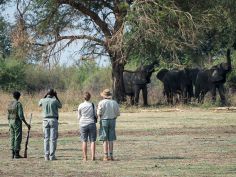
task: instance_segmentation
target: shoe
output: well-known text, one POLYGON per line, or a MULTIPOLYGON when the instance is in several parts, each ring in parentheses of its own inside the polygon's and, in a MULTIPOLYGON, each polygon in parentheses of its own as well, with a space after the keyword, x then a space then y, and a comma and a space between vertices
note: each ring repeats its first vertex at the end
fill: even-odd
POLYGON ((91 160, 94 161, 95 161, 95 157, 92 157, 91 160))
POLYGON ((23 158, 19 153, 19 150, 17 150, 16 149, 14 158, 16 159, 23 158))
POLYGON ((49 160, 52 161, 56 160, 58 159, 54 156, 55 157, 50 157, 49 160))
POLYGON ((87 157, 83 157, 83 161, 87 161, 87 157))
POLYGON ((15 151, 13 149, 12 151, 12 159, 14 159, 15 155, 15 151))
POLYGON ((44 158, 45 158, 45 161, 49 161, 49 156, 46 155, 44 158))
POLYGON ((112 157, 111 155, 108 159, 108 160, 113 161, 114 161, 113 155, 112 157))
POLYGON ((103 157, 103 161, 108 161, 109 160, 108 157, 103 157))

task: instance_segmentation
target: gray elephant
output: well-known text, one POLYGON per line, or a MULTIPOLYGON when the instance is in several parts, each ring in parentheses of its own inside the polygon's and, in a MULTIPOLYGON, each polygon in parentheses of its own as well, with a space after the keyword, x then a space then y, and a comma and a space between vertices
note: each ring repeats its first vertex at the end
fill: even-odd
POLYGON ((130 99, 131 105, 138 105, 139 100, 139 96, 141 89, 142 91, 144 107, 148 105, 147 96, 148 95, 147 88, 147 84, 151 82, 151 80, 150 80, 152 73, 156 70, 154 69, 159 63, 157 62, 153 62, 152 64, 144 66, 142 66, 136 69, 136 71, 129 71, 125 70, 123 73, 123 79, 125 91, 126 96, 130 96, 130 99))
POLYGON ((196 81, 196 91, 195 95, 198 100, 198 102, 202 102, 201 103, 204 101, 204 97, 207 92, 210 91, 212 95, 212 102, 214 103, 216 100, 216 90, 218 90, 221 100, 221 104, 224 105, 226 104, 225 91, 224 84, 226 81, 226 75, 232 70, 231 63, 230 53, 230 49, 228 49, 227 52, 227 62, 225 63, 221 63, 212 67, 209 69, 202 70, 198 73, 196 81))
POLYGON ((175 69, 172 70, 162 69, 158 72, 156 76, 157 78, 158 79, 163 82, 164 88, 163 94, 167 96, 167 101, 169 104, 173 104, 174 103, 174 99, 173 101, 175 95, 179 95, 181 99, 184 103, 190 102, 192 97, 194 96, 193 90, 193 86, 195 85, 196 78, 199 71, 199 69, 197 68, 185 68, 181 70, 175 69))

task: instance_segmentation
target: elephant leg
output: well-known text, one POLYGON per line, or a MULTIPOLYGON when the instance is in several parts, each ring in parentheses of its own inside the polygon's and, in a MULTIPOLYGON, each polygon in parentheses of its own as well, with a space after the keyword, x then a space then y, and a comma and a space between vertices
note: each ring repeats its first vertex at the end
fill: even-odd
POLYGON ((173 93, 172 92, 168 92, 167 96, 167 100, 168 104, 174 105, 173 104, 173 93))
POLYGON ((213 84, 211 92, 212 96, 212 103, 214 104, 216 101, 216 86, 217 85, 213 84))
POLYGON ((187 97, 187 92, 188 91, 184 90, 182 95, 183 97, 183 103, 186 104, 187 104, 188 96, 187 97))
POLYGON ((201 91, 199 95, 198 102, 202 104, 203 104, 204 100, 205 92, 203 91, 201 91))
POLYGON ((133 107, 134 103, 134 96, 130 96, 130 103, 133 107))
POLYGON ((219 94, 221 99, 221 103, 222 105, 226 105, 225 91, 225 89, 223 84, 219 84, 217 88, 218 88, 219 94))
POLYGON ((145 86, 142 90, 143 100, 144 106, 148 106, 147 97, 147 93, 148 95, 147 90, 147 86, 145 86))
POLYGON ((139 99, 140 87, 136 85, 135 88, 135 96, 134 101, 135 105, 138 105, 139 101, 139 99))

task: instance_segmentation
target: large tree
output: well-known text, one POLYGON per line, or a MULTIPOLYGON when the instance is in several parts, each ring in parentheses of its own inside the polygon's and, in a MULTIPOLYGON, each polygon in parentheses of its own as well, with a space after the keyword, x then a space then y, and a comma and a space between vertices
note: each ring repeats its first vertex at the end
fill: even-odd
POLYGON ((83 41, 83 47, 79 50, 85 57, 94 58, 100 55, 107 55, 110 59, 112 67, 113 90, 115 99, 119 101, 119 102, 124 100, 123 73, 125 62, 126 64, 126 57, 122 48, 122 44, 124 24, 125 17, 129 8, 130 8, 131 1, 127 0, 82 0, 52 0, 48 1, 42 0, 18 0, 19 5, 18 7, 23 9, 21 16, 24 20, 25 29, 32 38, 27 40, 33 43, 43 47, 48 57, 54 53, 63 49, 71 44, 79 41, 83 41))
POLYGON ((161 55, 164 59, 166 63, 177 63, 181 64, 185 61, 180 61, 187 56, 188 54, 191 60, 193 55, 199 55, 213 53, 225 48, 231 47, 235 40, 236 29, 236 17, 235 13, 236 7, 236 2, 232 0, 223 1, 219 0, 211 0, 207 1, 203 0, 194 1, 188 0, 152 0, 144 1, 135 1, 132 6, 131 10, 127 19, 129 28, 126 39, 127 39, 127 48, 132 43, 134 49, 131 55, 146 56, 152 54, 152 56, 157 56, 161 55))

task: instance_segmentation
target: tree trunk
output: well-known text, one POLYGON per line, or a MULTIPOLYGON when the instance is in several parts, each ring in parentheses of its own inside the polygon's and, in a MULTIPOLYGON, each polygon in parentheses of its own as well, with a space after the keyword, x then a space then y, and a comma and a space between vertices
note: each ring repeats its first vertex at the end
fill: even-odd
POLYGON ((112 87, 113 91, 113 96, 115 100, 119 103, 124 102, 125 100, 125 93, 123 81, 123 80, 124 62, 119 62, 120 58, 116 56, 112 61, 112 77, 113 83, 112 87))

